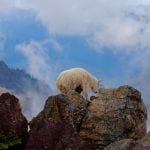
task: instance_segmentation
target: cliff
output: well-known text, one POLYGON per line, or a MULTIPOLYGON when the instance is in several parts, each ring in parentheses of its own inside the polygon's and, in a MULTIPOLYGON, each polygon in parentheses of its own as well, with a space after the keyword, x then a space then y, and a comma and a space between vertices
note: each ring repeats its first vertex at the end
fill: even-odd
POLYGON ((5 94, 0 95, 0 149, 23 149, 23 148, 25 145, 27 139, 28 131, 28 124, 27 120, 22 113, 21 110, 20 106, 19 101, 16 97, 8 93, 3 93, 5 94))
MULTIPOLYGON (((29 134, 30 140, 35 138, 33 132, 41 122, 44 122, 44 120, 48 120, 56 122, 64 123, 68 125, 71 125, 74 130, 74 133, 78 134, 82 140, 86 142, 85 146, 86 146, 90 149, 102 149, 111 143, 120 140, 128 138, 135 140, 140 139, 146 135, 146 126, 147 114, 140 92, 133 88, 128 86, 122 86, 115 89, 100 89, 100 93, 99 97, 92 97, 92 102, 89 103, 82 98, 79 94, 75 93, 70 93, 67 98, 62 95, 51 96, 47 100, 45 105, 43 111, 38 114, 30 123, 31 130, 29 134)), ((31 144, 27 144, 27 149, 37 143, 28 141, 31 144)), ((68 145, 63 149, 72 149, 72 145, 68 145)), ((61 149, 61 145, 56 144, 56 148, 58 145, 58 149, 61 149)), ((65 128, 63 134, 66 134, 66 137, 70 136, 65 133, 65 128)), ((35 137, 41 137, 40 134, 35 137)), ((78 142, 74 145, 80 145, 78 142)), ((78 149, 76 146, 73 149, 78 149)), ((39 145, 43 143, 38 142, 39 145)), ((59 143, 59 139, 58 141, 55 143, 59 143)), ((48 138, 47 136, 44 138, 48 138)))
MULTIPOLYGON (((43 109, 40 113, 29 122, 30 130, 27 134, 26 123, 26 119, 23 117, 19 107, 18 106, 18 100, 15 105, 11 105, 16 98, 7 98, 13 96, 7 94, 7 96, 2 95, 1 101, 0 116, 1 121, 13 131, 21 138, 22 138, 24 149, 29 150, 97 150, 109 149, 115 150, 115 148, 128 150, 129 149, 141 148, 141 150, 146 150, 147 146, 150 150, 149 139, 150 135, 146 133, 147 128, 146 126, 147 116, 147 112, 139 91, 129 86, 120 86, 122 87, 111 89, 99 89, 101 94, 97 97, 91 97, 91 102, 87 102, 84 98, 77 93, 70 93, 67 97, 60 95, 50 96, 47 100, 43 109), (22 128, 14 128, 14 125, 12 124, 13 120, 14 120, 22 125, 18 126, 22 128), (3 117, 5 113, 10 115, 3 117), (7 112, 9 106, 11 111, 7 112), (14 109, 16 104, 18 109, 14 109), (19 133, 23 133, 24 137, 19 133), (24 120, 23 122, 19 120, 24 120), (28 133, 28 138, 26 138, 28 133), (19 116, 17 115, 19 112, 19 116), (23 123, 25 126, 24 128, 23 123)), ((4 127, 0 130, 5 131, 4 127)))

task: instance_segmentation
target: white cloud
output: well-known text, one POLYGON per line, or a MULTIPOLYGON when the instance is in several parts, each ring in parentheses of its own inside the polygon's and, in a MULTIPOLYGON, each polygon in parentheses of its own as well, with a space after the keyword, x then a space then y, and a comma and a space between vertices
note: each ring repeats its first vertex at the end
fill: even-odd
POLYGON ((56 64, 52 64, 49 56, 51 50, 50 49, 46 49, 49 48, 46 46, 51 46, 52 48, 58 52, 61 52, 63 49, 63 45, 62 45, 57 41, 55 39, 49 38, 51 39, 47 39, 40 41, 30 41, 30 43, 23 43, 16 45, 16 50, 21 53, 23 54, 26 59, 27 64, 27 68, 26 68, 29 73, 35 77, 46 82, 48 84, 52 86, 50 87, 54 87, 54 81, 55 75, 57 68, 57 62, 56 64))
POLYGON ((3 0, 1 1, 0 10, 5 11, 3 10, 10 9, 12 6, 13 2, 8 0, 3 0))
POLYGON ((128 53, 129 50, 133 51, 137 50, 138 46, 144 47, 149 46, 150 32, 150 22, 144 22, 145 17, 150 19, 149 13, 145 9, 145 5, 149 5, 148 1, 144 1, 142 2, 138 0, 129 1, 118 0, 114 1, 110 0, 95 0, 94 2, 90 0, 78 0, 74 1, 68 0, 62 0, 61 2, 57 0, 45 0, 44 2, 39 0, 27 0, 22 2, 22 8, 27 9, 31 9, 36 12, 38 19, 42 21, 42 22, 48 29, 50 34, 67 35, 76 35, 83 36, 88 39, 91 43, 95 44, 99 47, 112 47, 116 50, 120 49, 125 48, 128 53))
MULTIPOLYGON (((55 50, 59 52, 60 52, 63 50, 63 46, 53 39, 44 39, 46 40, 38 41, 31 41, 28 43, 23 43, 19 44, 16 46, 16 50, 22 54, 26 59, 27 66, 26 64, 26 69, 30 74, 39 79, 42 81, 43 81, 52 88, 49 95, 54 94, 55 91, 56 93, 55 84, 55 75, 57 67, 56 63, 55 65, 52 64, 48 54, 52 50, 47 49, 49 45, 50 46, 55 50)), ((38 114, 42 109, 45 101, 47 97, 45 96, 47 95, 41 95, 32 89, 28 89, 28 90, 25 96, 27 97, 23 98, 20 96, 23 100, 24 99, 26 100, 22 102, 22 107, 24 112, 28 119, 30 119, 34 116, 38 114), (26 98, 30 97, 30 101, 26 98)))
POLYGON ((37 0, 15 0, 9 4, 7 0, 2 0, 0 8, 4 10, 5 8, 9 7, 20 8, 29 10, 33 10, 37 16, 37 19, 41 21, 48 29, 50 34, 83 36, 88 39, 91 44, 96 45, 99 49, 105 47, 110 47, 117 51, 121 49, 127 49, 123 52, 132 52, 137 51, 137 48, 149 47, 150 31, 150 14, 148 10, 150 10, 150 4, 149 0, 131 0, 133 1, 127 0, 128 1, 120 0, 94 0, 96 1, 88 0, 75 0, 77 1, 69 0, 43 0, 45 1, 37 0))
POLYGON ((148 114, 148 130, 150 130, 150 101, 149 103, 150 94, 149 89, 150 91, 150 81, 149 83, 150 77, 150 66, 147 67, 144 68, 144 70, 143 68, 141 72, 138 72, 140 73, 133 78, 132 79, 131 78, 129 82, 140 91, 141 91, 143 99, 144 99, 144 102, 147 108, 148 114))
POLYGON ((53 39, 48 39, 47 42, 52 46, 55 51, 59 52, 63 51, 63 45, 60 44, 60 43, 53 39))
POLYGON ((144 5, 150 5, 150 1, 148 0, 135 0, 136 3, 144 5))
POLYGON ((43 80, 48 84, 52 83, 54 75, 54 65, 51 64, 50 59, 48 55, 48 49, 45 47, 50 44, 55 50, 60 51, 64 48, 55 40, 53 39, 45 39, 47 40, 39 41, 31 41, 30 43, 26 43, 18 44, 16 47, 16 49, 24 55, 27 61, 27 70, 30 74, 39 79, 43 80))
POLYGON ((8 13, 9 12, 10 13, 13 9, 18 8, 16 6, 16 2, 19 0, 9 1, 11 0, 1 0, 0 3, 0 12, 8 13))
POLYGON ((150 91, 149 93, 150 86, 150 82, 147 81, 149 81, 150 73, 150 67, 148 67, 144 69, 135 77, 133 77, 135 78, 131 80, 131 83, 137 87, 138 89, 139 87, 140 92, 141 90, 145 99, 146 97, 147 103, 149 103, 150 91))

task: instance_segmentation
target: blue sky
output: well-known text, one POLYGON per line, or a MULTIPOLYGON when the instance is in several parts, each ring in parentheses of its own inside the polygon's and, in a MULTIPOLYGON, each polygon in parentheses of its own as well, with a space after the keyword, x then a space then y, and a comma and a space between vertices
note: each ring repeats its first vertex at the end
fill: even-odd
POLYGON ((46 0, 42 1, 38 0, 14 0, 10 2, 9 0, 1 0, 0 11, 0 59, 5 61, 9 66, 14 67, 22 68, 34 76, 48 83, 53 88, 57 75, 63 70, 74 67, 82 67, 88 70, 98 78, 102 80, 102 84, 106 87, 116 87, 120 85, 127 84, 133 86, 141 91, 147 106, 150 105, 149 99, 150 95, 149 91, 150 87, 150 44, 150 0, 136 0, 128 1, 118 0, 114 1, 110 0, 97 0, 93 1, 89 0, 62 0, 61 2, 57 0, 46 0))
MULTIPOLYGON (((16 46, 21 43, 30 44, 31 41, 39 42, 44 41, 48 39, 53 39, 62 47, 61 50, 55 50, 58 49, 54 47, 49 41, 41 46, 47 49, 48 58, 47 65, 51 66, 55 64, 57 69, 54 76, 52 80, 54 80, 59 72, 66 69, 74 67, 81 67, 85 68, 94 74, 99 78, 109 78, 113 77, 118 78, 122 74, 124 66, 127 67, 126 61, 122 59, 122 54, 114 53, 110 48, 106 48, 100 52, 92 49, 97 49, 88 44, 87 40, 83 36, 71 35, 72 36, 64 35, 53 35, 51 36, 48 32, 47 28, 43 26, 42 22, 37 21, 36 16, 32 12, 19 9, 15 9, 9 14, 2 14, 0 17, 1 22, 0 27, 1 34, 5 36, 3 44, 3 53, 1 59, 5 61, 9 66, 14 67, 22 68, 28 71, 36 77, 39 77, 33 72, 28 70, 27 65, 28 61, 24 54, 21 53, 16 50, 16 46)), ((116 85, 111 83, 110 83, 110 85, 116 85)), ((37 50, 38 52, 38 47, 37 50)))

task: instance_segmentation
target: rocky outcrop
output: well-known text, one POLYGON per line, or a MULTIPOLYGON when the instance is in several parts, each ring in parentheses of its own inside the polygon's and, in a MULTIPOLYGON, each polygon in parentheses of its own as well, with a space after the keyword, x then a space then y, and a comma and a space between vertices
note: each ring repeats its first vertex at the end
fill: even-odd
POLYGON ((40 148, 44 150, 48 149, 49 150, 55 149, 62 150, 68 150, 72 149, 77 150, 82 149, 80 150, 86 149, 84 150, 88 149, 85 142, 82 140, 78 132, 80 128, 81 124, 83 118, 86 113, 87 105, 87 101, 83 100, 78 94, 74 94, 74 98, 75 96, 81 103, 82 104, 77 106, 73 101, 72 101, 62 95, 53 96, 49 97, 46 103, 42 112, 30 122, 30 127, 31 129, 29 135, 29 139, 27 145, 26 150, 40 150, 40 148))
POLYGON ((125 139, 118 141, 114 142, 108 146, 103 149, 106 150, 133 150, 136 145, 138 145, 138 148, 140 146, 141 148, 141 145, 137 144, 139 143, 132 139, 125 139))
MULTIPOLYGON (((43 139, 47 140, 49 139, 50 144, 54 142, 56 147, 62 147, 59 145, 64 145, 70 138, 73 139, 72 145, 69 145, 68 149, 79 149, 78 144, 79 142, 81 144, 82 149, 87 149, 87 147, 94 150, 97 149, 103 149, 112 142, 120 140, 129 138, 130 139, 137 140, 143 137, 146 133, 146 126, 147 114, 146 109, 143 103, 140 92, 133 88, 128 86, 122 86, 115 89, 100 89, 100 93, 99 97, 91 97, 91 102, 89 103, 81 96, 77 93, 71 93, 66 97, 62 95, 58 95, 49 97, 44 107, 43 111, 38 114, 30 123, 31 132, 30 131, 27 149, 33 148, 35 144, 43 145, 48 147, 50 146, 47 141, 44 141, 43 139), (60 142, 60 139, 64 139, 64 135, 65 135, 65 139, 69 139, 66 141, 64 140, 60 142), (56 140, 53 139, 53 134, 56 134, 56 140), (34 141, 35 137, 37 137, 37 142, 34 141), (58 132, 63 128, 63 132, 58 132), (48 137, 50 138, 45 139, 44 136, 48 137), (38 140, 42 137, 42 140, 38 140), (83 146, 81 143, 84 143, 83 146), (40 131, 37 133, 35 132, 40 131), (52 134, 48 133, 51 132, 52 134), (84 140, 86 143, 85 145, 84 140)), ((135 140, 132 144, 134 145, 135 140)))
POLYGON ((81 138, 77 132, 76 132, 72 126, 65 122, 51 119, 44 120, 31 130, 28 142, 26 146, 26 150, 88 150, 88 149, 85 143, 81 138))
POLYGON ((147 112, 142 99, 140 92, 133 88, 128 86, 122 86, 115 89, 108 89, 100 88, 100 95, 97 97, 91 96, 91 102, 86 101, 79 93, 82 91, 81 87, 77 87, 76 92, 69 93, 67 97, 62 95, 50 96, 47 100, 45 104, 44 109, 29 123, 30 127, 30 130, 28 138, 26 142, 27 134, 28 136, 27 130, 28 124, 26 119, 23 115, 19 104, 19 100, 14 96, 8 93, 0 94, 0 149, 16 149, 37 150, 51 150, 55 149, 62 150, 97 150, 103 150, 101 149, 110 150, 129 150, 127 149, 136 150, 145 150, 150 149, 150 133, 146 134, 146 128, 147 112), (25 143, 28 143, 23 147, 25 143))
POLYGON ((143 103, 140 92, 133 88, 128 86, 121 86, 121 87, 114 89, 100 89, 100 93, 99 97, 95 98, 92 98, 92 102, 90 103, 88 107, 88 111, 82 122, 82 125, 80 129, 80 135, 83 139, 89 143, 89 147, 92 149, 102 149, 109 144, 115 141, 128 138, 134 139, 136 140, 142 138, 146 133, 146 125, 147 115, 146 108, 143 103))
MULTIPOLYGON (((21 144, 21 143, 25 143, 25 141, 27 137, 28 123, 26 119, 22 113, 21 110, 20 106, 19 101, 16 97, 8 93, 5 93, 0 96, 0 138, 4 138, 1 140, 4 140, 4 139, 11 140, 15 143, 14 144, 15 145, 16 143, 17 142, 21 144)), ((0 143, 1 145, 7 148, 7 145, 9 148, 9 145, 10 144, 12 147, 13 143, 10 143, 10 142, 12 141, 9 141, 9 144, 7 142, 6 140, 4 141, 4 143, 0 143)))
POLYGON ((72 125, 77 129, 75 130, 79 130, 81 125, 82 120, 86 113, 87 109, 87 101, 82 98, 79 94, 73 93, 69 96, 71 96, 71 99, 69 99, 66 97, 62 95, 50 96, 47 100, 44 107, 43 111, 42 111, 34 118, 32 120, 29 124, 31 129, 37 125, 45 119, 51 119, 51 118, 55 120, 62 121, 68 123, 72 125))
POLYGON ((149 132, 146 136, 141 139, 136 141, 132 139, 125 139, 118 141, 115 142, 107 146, 104 150, 150 150, 150 134, 149 132))
POLYGON ((150 132, 148 132, 146 136, 141 139, 140 139, 136 142, 138 142, 138 145, 137 143, 133 150, 150 150, 150 132))

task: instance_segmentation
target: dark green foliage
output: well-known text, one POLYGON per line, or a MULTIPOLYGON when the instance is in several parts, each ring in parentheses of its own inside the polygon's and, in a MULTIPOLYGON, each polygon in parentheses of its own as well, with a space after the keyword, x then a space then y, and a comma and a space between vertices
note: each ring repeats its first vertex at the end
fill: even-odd
POLYGON ((0 150, 6 150, 11 147, 16 146, 18 146, 22 144, 21 139, 14 133, 7 133, 9 134, 0 133, 0 150))

